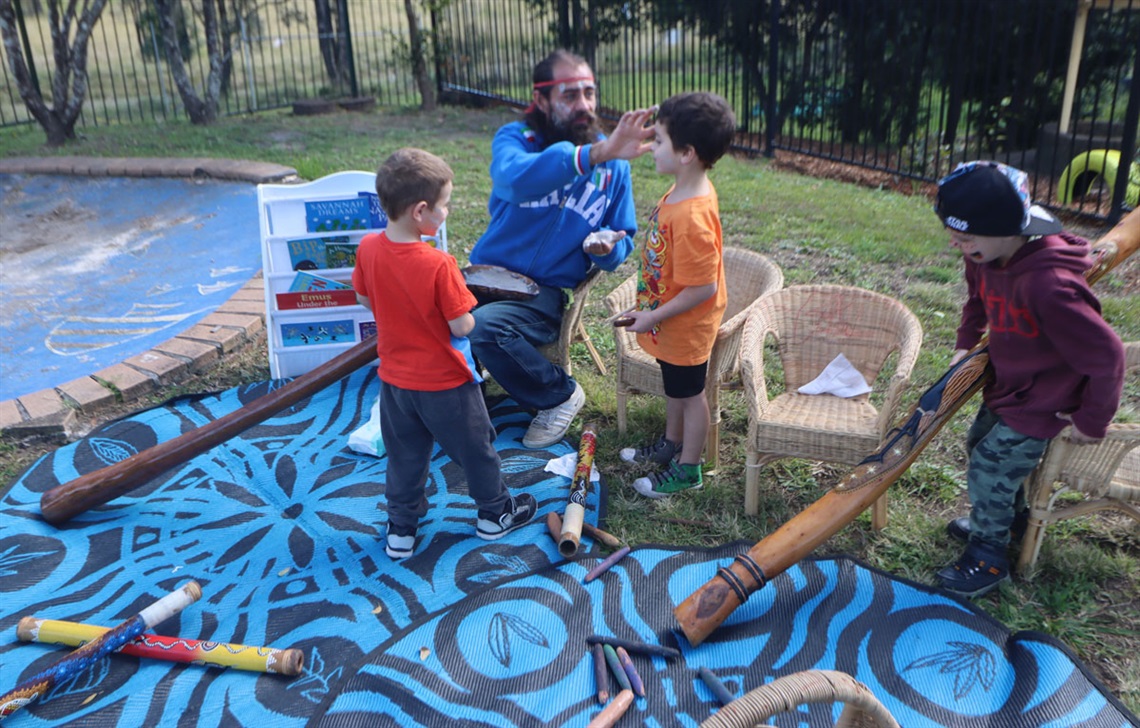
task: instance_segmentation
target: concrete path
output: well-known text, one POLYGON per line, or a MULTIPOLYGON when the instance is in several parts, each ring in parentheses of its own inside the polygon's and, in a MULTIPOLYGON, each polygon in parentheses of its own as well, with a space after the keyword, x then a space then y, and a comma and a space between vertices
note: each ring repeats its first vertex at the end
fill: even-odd
MULTIPOLYGON (((89 415, 118 402, 129 402, 183 380, 209 366, 257 337, 265 325, 264 290, 260 273, 248 281, 229 300, 196 325, 148 351, 87 376, 10 400, 0 401, 0 432, 19 438, 36 435, 66 435, 78 414, 89 415)), ((172 177, 244 181, 256 184, 300 181, 292 168, 256 161, 199 158, 14 157, 0 159, 0 174, 40 174, 134 177, 172 177)))

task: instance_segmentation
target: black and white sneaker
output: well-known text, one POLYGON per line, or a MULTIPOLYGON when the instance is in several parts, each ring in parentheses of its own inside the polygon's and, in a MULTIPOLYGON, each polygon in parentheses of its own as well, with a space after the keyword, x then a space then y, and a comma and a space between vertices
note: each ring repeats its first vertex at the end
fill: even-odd
POLYGON ((484 540, 496 540, 504 536, 508 533, 524 525, 533 518, 537 510, 537 502, 532 495, 524 493, 513 497, 506 502, 502 512, 497 514, 482 510, 478 510, 477 529, 477 535, 484 540))
POLYGON ((416 533, 414 529, 408 530, 400 528, 393 528, 390 524, 386 532, 385 543, 385 553, 391 558, 395 560, 410 557, 413 553, 415 543, 416 533))

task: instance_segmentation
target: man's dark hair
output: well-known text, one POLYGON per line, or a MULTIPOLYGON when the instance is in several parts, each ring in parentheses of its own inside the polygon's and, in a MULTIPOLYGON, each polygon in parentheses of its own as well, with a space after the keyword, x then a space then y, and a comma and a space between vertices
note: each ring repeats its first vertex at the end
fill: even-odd
POLYGON ((735 116, 727 101, 718 95, 706 92, 692 92, 672 96, 661 104, 656 115, 656 120, 664 126, 674 148, 679 151, 691 146, 704 167, 709 170, 729 149, 735 137, 736 125, 735 116))
POLYGON ((378 169, 376 179, 376 189, 381 207, 390 219, 398 219, 407 212, 409 208, 424 200, 432 210, 440 199, 443 188, 454 179, 454 173, 446 162, 437 156, 418 148, 401 148, 391 154, 378 169))

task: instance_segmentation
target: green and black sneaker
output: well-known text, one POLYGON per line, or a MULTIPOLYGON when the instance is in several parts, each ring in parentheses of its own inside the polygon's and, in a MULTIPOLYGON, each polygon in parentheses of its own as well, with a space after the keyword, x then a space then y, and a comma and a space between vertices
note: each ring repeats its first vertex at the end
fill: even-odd
POLYGON ((682 464, 674 460, 663 470, 638 479, 633 482, 634 489, 640 494, 650 498, 662 498, 686 490, 699 490, 702 486, 701 464, 682 464))

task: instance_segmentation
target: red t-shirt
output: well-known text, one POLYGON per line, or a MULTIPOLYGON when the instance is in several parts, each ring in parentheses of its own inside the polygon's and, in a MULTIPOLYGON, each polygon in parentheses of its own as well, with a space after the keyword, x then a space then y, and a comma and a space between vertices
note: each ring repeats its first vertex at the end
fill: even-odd
POLYGON ((464 354, 454 346, 448 322, 470 311, 478 303, 466 286, 454 257, 425 243, 392 243, 384 233, 366 235, 359 244, 352 281, 355 292, 370 299, 377 326, 378 374, 381 380, 398 387, 420 391, 439 391, 456 387, 474 380, 474 375, 464 354))

